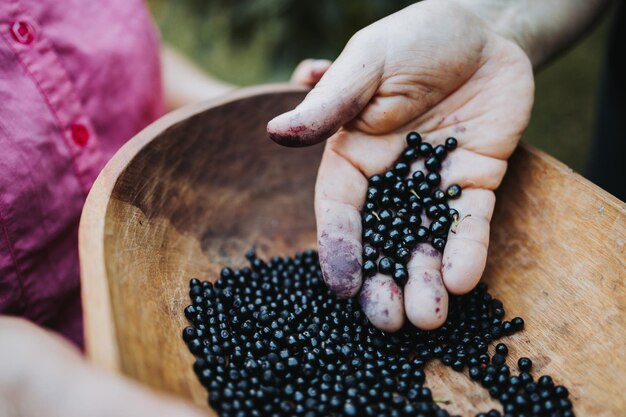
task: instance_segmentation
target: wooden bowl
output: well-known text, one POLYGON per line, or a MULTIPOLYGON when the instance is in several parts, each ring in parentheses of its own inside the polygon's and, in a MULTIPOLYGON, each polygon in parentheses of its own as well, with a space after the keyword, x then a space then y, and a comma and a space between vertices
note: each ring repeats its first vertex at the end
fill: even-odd
MULTIPOLYGON (((266 137, 265 125, 272 117, 295 106, 304 96, 305 90, 287 86, 266 86, 240 90, 217 100, 181 109, 158 120, 127 143, 103 169, 88 197, 80 227, 80 255, 87 350, 89 358, 98 365, 126 375, 156 389, 175 393, 207 408, 205 391, 197 381, 191 367, 193 359, 179 335, 186 322, 183 314, 190 277, 215 278, 223 265, 244 265, 244 252, 254 244, 261 256, 288 255, 315 245, 313 189, 322 146, 299 149, 281 148, 266 137)), ((484 278, 494 295, 503 300, 509 318, 518 315, 525 317, 527 330, 508 339, 511 366, 519 356, 529 356, 535 362, 534 375, 549 374, 570 389, 578 416, 615 416, 626 411, 626 388, 624 264, 625 205, 540 151, 522 145, 512 157, 506 179, 500 189, 493 224, 488 265, 484 278)), ((450 411, 466 414, 489 410, 492 405, 486 391, 470 382, 466 374, 459 374, 433 363, 427 370, 427 384, 450 411)))

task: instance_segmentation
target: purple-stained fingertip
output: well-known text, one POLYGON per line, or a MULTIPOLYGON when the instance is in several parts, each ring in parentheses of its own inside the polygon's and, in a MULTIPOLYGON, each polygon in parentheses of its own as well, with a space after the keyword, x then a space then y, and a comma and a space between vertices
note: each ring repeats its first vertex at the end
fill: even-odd
POLYGON ((361 248, 355 243, 351 242, 340 236, 330 236, 323 232, 318 242, 319 248, 319 261, 326 284, 331 291, 339 297, 348 298, 356 296, 361 286, 362 281, 361 268, 362 264, 361 259, 361 248))

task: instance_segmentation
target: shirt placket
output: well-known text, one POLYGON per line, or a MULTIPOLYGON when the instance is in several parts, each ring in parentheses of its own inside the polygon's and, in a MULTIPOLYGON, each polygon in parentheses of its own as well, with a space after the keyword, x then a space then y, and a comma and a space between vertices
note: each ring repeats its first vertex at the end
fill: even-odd
POLYGON ((102 157, 98 144, 98 139, 92 123, 85 111, 71 79, 61 62, 51 41, 46 38, 44 28, 20 6, 19 2, 13 1, 3 26, 2 35, 10 46, 21 64, 35 82, 56 120, 59 128, 60 140, 64 141, 67 147, 75 173, 85 195, 91 186, 92 180, 98 173, 93 171, 102 157))

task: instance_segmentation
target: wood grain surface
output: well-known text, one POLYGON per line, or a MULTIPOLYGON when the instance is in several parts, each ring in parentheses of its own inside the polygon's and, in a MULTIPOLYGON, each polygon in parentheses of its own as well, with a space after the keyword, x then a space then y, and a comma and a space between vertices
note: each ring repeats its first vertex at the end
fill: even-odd
MULTIPOLYGON (((193 359, 179 335, 186 322, 182 310, 188 303, 188 281, 193 276, 214 280, 223 265, 244 265, 243 253, 253 245, 261 256, 288 255, 315 245, 315 224, 313 214, 313 188, 322 147, 295 149, 282 148, 267 139, 264 126, 272 117, 296 105, 303 98, 304 90, 287 86, 265 86, 237 91, 216 101, 185 108, 164 117, 140 133, 121 149, 101 173, 87 200, 80 226, 80 255, 88 355, 97 365, 126 375, 156 389, 183 396, 206 408, 208 415, 215 415, 206 404, 206 393, 191 370, 193 359)), ((526 331, 509 338, 510 364, 522 354, 535 360, 535 375, 548 373, 571 390, 577 416, 620 416, 626 413, 626 366, 625 273, 626 208, 623 204, 550 157, 524 145, 513 155, 505 181, 497 194, 488 265, 484 278, 495 295, 504 301, 508 317, 519 315, 526 319, 526 331)), ((427 383, 449 411, 469 415, 495 407, 484 390, 464 376, 432 363, 427 370, 427 383)))

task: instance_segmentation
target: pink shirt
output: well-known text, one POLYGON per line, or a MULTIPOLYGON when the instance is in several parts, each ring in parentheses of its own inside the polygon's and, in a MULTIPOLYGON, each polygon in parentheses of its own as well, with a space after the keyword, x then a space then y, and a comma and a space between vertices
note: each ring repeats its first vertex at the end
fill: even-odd
POLYGON ((82 342, 82 329, 77 242, 78 221, 85 198, 94 180, 107 161, 120 146, 139 130, 159 116, 163 110, 159 62, 159 45, 157 33, 142 0, 1 0, 0 5, 0 314, 18 315, 61 333, 80 346, 82 342))

